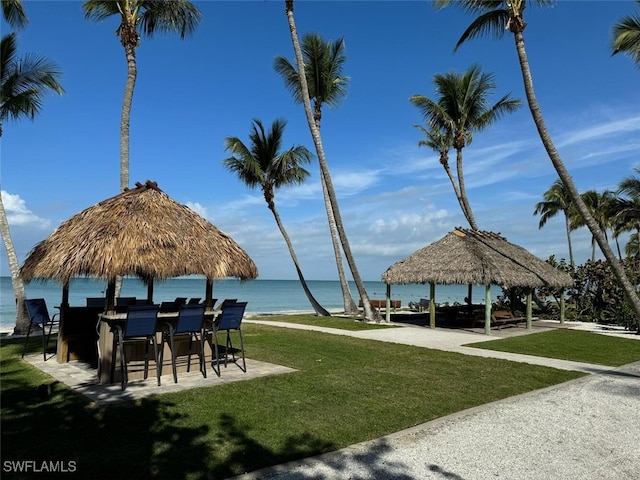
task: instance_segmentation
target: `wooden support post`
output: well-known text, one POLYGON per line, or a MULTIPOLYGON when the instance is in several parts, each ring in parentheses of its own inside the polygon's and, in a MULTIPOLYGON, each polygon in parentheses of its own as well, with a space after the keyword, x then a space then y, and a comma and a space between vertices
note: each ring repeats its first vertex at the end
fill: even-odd
POLYGON ((115 307, 116 281, 116 277, 109 279, 106 291, 107 302, 106 305, 106 312, 110 314, 115 313, 115 307))
POLYGON ((435 308, 435 283, 431 281, 430 286, 430 300, 429 304, 430 320, 430 327, 431 329, 435 329, 436 325, 435 308))
POLYGON ((63 285, 59 316, 59 322, 57 339, 56 350, 56 361, 59 363, 66 363, 68 356, 68 343, 66 339, 64 330, 65 324, 65 309, 69 307, 69 281, 63 285))
POLYGON ((151 280, 150 281, 147 285, 147 299, 146 299, 148 304, 153 304, 154 283, 154 282, 155 281, 151 280))
POLYGON ((213 302, 213 279, 209 278, 206 279, 205 301, 206 308, 211 309, 214 307, 213 302))
POLYGON ((387 282, 386 289, 386 314, 385 319, 386 323, 390 323, 390 318, 391 298, 391 285, 387 282))
POLYGON ((490 284, 487 284, 485 287, 485 334, 490 335, 491 333, 491 303, 490 284))
POLYGON ((532 296, 533 288, 529 288, 527 291, 526 298, 526 327, 528 330, 532 329, 532 296))

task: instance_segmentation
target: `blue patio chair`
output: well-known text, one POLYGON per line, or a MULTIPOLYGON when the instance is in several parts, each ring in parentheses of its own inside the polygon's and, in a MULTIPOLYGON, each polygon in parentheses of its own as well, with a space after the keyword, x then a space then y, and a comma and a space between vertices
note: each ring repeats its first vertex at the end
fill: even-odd
POLYGON ((106 307, 106 300, 108 300, 104 297, 87 297, 86 300, 86 306, 89 307, 106 307))
POLYGON ((160 312, 177 312, 179 309, 179 305, 178 305, 173 301, 162 301, 160 305, 160 312))
MULTIPOLYGON (((157 320, 159 309, 157 305, 132 305, 128 307, 126 320, 123 326, 117 324, 113 326, 114 334, 113 356, 118 350, 120 355, 120 365, 122 390, 125 390, 128 382, 128 370, 124 347, 125 343, 145 341, 145 363, 144 378, 148 378, 149 354, 149 343, 152 343, 154 348, 154 360, 156 364, 157 386, 161 385, 160 375, 161 371, 159 362, 158 347, 156 336, 157 328, 157 320)), ((111 379, 113 377, 115 362, 112 357, 112 362, 111 379)))
POLYGON ((187 370, 189 373, 193 340, 199 341, 199 350, 198 354, 200 363, 200 371, 206 379, 206 370, 204 356, 204 319, 205 305, 193 304, 184 304, 180 306, 177 320, 174 324, 170 323, 166 323, 163 331, 161 348, 160 353, 160 365, 162 369, 163 359, 164 345, 167 339, 171 353, 172 369, 175 383, 179 382, 177 379, 175 337, 189 337, 188 350, 187 370))
POLYGON ((54 326, 59 326, 58 312, 51 317, 50 318, 45 299, 41 298, 25 300, 25 305, 30 321, 29 327, 23 348, 22 354, 22 358, 24 357, 31 332, 33 327, 37 326, 42 329, 43 355, 44 361, 47 361, 47 349, 52 330, 54 326), (48 332, 44 332, 48 326, 48 332))
POLYGON ((224 366, 227 366, 229 354, 232 354, 232 361, 244 372, 246 372, 246 364, 241 326, 247 302, 238 302, 232 303, 226 300, 226 303, 223 307, 221 312, 213 323, 212 334, 213 340, 212 350, 214 357, 211 365, 218 376, 221 374, 220 363, 221 356, 218 343, 217 334, 219 331, 226 332, 226 341, 224 347, 224 366), (231 331, 238 331, 240 342, 240 350, 234 349, 231 339, 231 331), (235 354, 237 350, 242 356, 242 368, 238 363, 235 354), (214 365, 214 361, 217 368, 214 365))
MULTIPOLYGON (((224 299, 217 308, 218 310, 222 310, 227 304, 232 304, 237 303, 237 298, 232 298, 234 299, 226 298, 228 299, 224 299)), ((215 301, 214 304, 215 306, 215 301)))
POLYGON ((129 306, 136 305, 137 299, 136 297, 117 297, 116 300, 115 310, 119 313, 123 313, 127 312, 129 306))

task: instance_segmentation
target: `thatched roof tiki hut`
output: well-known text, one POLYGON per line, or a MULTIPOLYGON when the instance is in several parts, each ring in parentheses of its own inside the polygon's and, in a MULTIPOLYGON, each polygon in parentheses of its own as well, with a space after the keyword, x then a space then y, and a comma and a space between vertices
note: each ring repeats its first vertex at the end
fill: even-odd
POLYGON ((82 211, 63 223, 47 238, 35 246, 21 268, 21 276, 25 282, 37 279, 52 279, 61 283, 63 288, 61 307, 68 306, 69 281, 75 277, 94 277, 108 281, 106 311, 114 311, 116 277, 138 276, 148 287, 147 301, 152 302, 154 279, 162 280, 185 275, 203 275, 206 279, 205 303, 212 308, 213 279, 234 277, 244 280, 256 278, 258 274, 257 267, 247 253, 229 236, 187 207, 175 201, 160 189, 155 182, 147 181, 82 211))
MULTIPOLYGON (((519 246, 509 242, 503 237, 496 233, 458 228, 441 239, 415 252, 406 258, 389 267, 382 275, 382 280, 388 284, 431 283, 430 316, 430 327, 435 328, 435 284, 485 285, 485 333, 490 333, 491 311, 490 285, 499 285, 507 288, 517 286, 531 289, 544 286, 563 288, 573 285, 572 278, 519 246)), ((531 293, 527 297, 527 327, 531 329, 531 293)))

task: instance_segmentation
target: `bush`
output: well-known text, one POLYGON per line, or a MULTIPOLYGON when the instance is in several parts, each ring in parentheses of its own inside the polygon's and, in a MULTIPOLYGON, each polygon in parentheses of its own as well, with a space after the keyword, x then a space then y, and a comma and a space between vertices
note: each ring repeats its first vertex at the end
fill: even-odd
MULTIPOLYGON (((574 286, 564 290, 547 288, 538 288, 534 293, 536 315, 542 318, 557 318, 559 314, 559 307, 562 293, 566 302, 566 319, 571 320, 578 320, 621 325, 628 329, 638 329, 638 321, 629 302, 626 298, 624 292, 608 262, 603 260, 591 261, 576 267, 568 265, 564 259, 557 261, 552 255, 547 262, 570 275, 574 280, 574 286)), ((503 296, 498 297, 497 307, 508 308, 514 311, 524 311, 527 289, 520 287, 503 288, 503 296)), ((638 289, 640 282, 640 259, 629 258, 620 261, 630 281, 638 289)))

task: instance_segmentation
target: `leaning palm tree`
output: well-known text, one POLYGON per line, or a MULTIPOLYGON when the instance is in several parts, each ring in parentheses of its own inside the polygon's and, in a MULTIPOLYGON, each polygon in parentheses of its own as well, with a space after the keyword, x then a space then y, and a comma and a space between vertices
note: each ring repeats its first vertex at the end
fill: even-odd
MULTIPOLYGON (((613 28, 613 38, 612 45, 613 55, 622 52, 627 53, 635 64, 640 68, 640 14, 625 16, 613 28)), ((640 0, 635 1, 640 7, 640 0)))
POLYGON ((574 209, 571 197, 568 191, 561 180, 556 180, 549 189, 543 195, 544 200, 536 204, 533 215, 541 215, 539 223, 539 229, 543 228, 549 220, 561 212, 564 214, 565 222, 565 228, 567 237, 569 253, 570 265, 574 267, 574 260, 571 239, 571 232, 573 229, 571 225, 571 221, 574 209))
POLYGON ((479 230, 468 199, 464 179, 462 150, 472 142, 474 131, 481 131, 499 119, 503 114, 513 112, 521 106, 520 100, 510 98, 507 93, 493 105, 489 107, 488 94, 496 88, 493 74, 482 73, 479 66, 475 65, 461 75, 456 72, 450 72, 443 75, 435 75, 433 80, 439 97, 433 100, 422 95, 414 95, 408 100, 421 111, 426 123, 431 130, 435 129, 452 138, 452 147, 457 151, 457 193, 464 214, 472 229, 479 230))
MULTIPOLYGON (((346 89, 349 78, 342 75, 342 68, 346 58, 344 54, 344 42, 342 37, 334 42, 324 41, 318 34, 305 34, 302 39, 302 48, 310 100, 314 101, 314 120, 319 131, 322 115, 322 105, 337 106, 346 95, 346 89)), ((324 177, 320 175, 321 182, 330 231, 343 298, 345 313, 354 315, 358 310, 350 291, 343 264, 338 232, 324 177)), ((286 88, 290 91, 297 103, 302 103, 302 97, 298 69, 284 57, 278 56, 274 61, 274 67, 284 80, 286 88)))
MULTIPOLYGON (((61 74, 55 63, 45 57, 29 54, 22 57, 17 57, 17 48, 16 35, 13 33, 2 37, 0 48, 1 76, 0 81, 0 138, 2 134, 2 123, 7 120, 18 120, 22 118, 34 119, 41 110, 43 97, 51 91, 61 95, 64 91, 58 80, 61 74)), ((24 309, 24 301, 26 297, 25 288, 19 273, 19 265, 9 228, 6 212, 0 195, 0 231, 7 254, 16 304, 16 333, 26 333, 29 327, 29 322, 24 309)))
MULTIPOLYGON (((455 49, 467 40, 491 33, 501 38, 506 31, 513 33, 527 99, 533 119, 544 147, 558 175, 569 191, 576 208, 594 237, 624 290, 637 318, 640 318, 640 298, 608 243, 605 236, 583 201, 550 136, 534 91, 533 80, 525 47, 523 33, 526 27, 523 15, 526 4, 536 4, 542 6, 549 6, 553 4, 553 0, 461 0, 454 2, 450 0, 435 0, 436 6, 440 8, 453 3, 474 14, 479 14, 462 35, 456 44, 455 49)), ((637 333, 640 333, 640 321, 637 333)))
POLYGON ((139 45, 141 34, 151 38, 156 31, 168 33, 179 33, 181 39, 194 31, 201 17, 200 13, 197 7, 187 0, 88 0, 82 6, 85 13, 85 18, 101 21, 113 16, 119 17, 120 23, 116 31, 124 48, 125 56, 127 63, 127 78, 125 86, 120 125, 120 187, 122 191, 129 187, 129 137, 130 115, 135 84, 137 76, 136 49, 139 45))
POLYGON ((320 166, 320 171, 326 184, 332 211, 334 215, 342 247, 363 305, 365 319, 372 320, 378 320, 379 316, 376 310, 372 308, 371 303, 357 268, 343 225, 338 203, 327 163, 319 130, 315 123, 311 107, 308 85, 305 70, 304 60, 298 37, 293 10, 294 0, 285 0, 285 11, 287 18, 299 74, 300 89, 307 121, 315 146, 320 166))
POLYGON ((309 163, 314 156, 304 146, 296 146, 284 152, 280 152, 283 139, 283 134, 286 123, 282 120, 275 120, 267 135, 260 120, 253 120, 252 130, 249 137, 250 143, 249 148, 237 137, 226 137, 225 142, 225 149, 231 152, 231 157, 223 160, 223 164, 232 172, 237 174, 239 178, 243 183, 252 188, 261 187, 267 205, 274 217, 279 229, 285 240, 302 286, 316 314, 329 317, 329 312, 321 306, 313 296, 305 280, 291 241, 283 225, 275 204, 275 191, 278 187, 300 184, 309 176, 309 172, 300 165, 304 163, 309 163))

